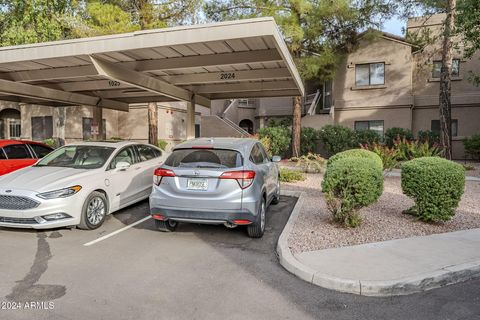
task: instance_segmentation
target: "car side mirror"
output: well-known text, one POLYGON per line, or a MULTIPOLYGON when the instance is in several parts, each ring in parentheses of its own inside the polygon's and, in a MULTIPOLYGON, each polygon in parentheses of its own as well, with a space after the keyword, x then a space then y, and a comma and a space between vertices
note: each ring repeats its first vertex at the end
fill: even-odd
POLYGON ((279 156, 273 156, 272 158, 272 162, 280 162, 281 161, 281 157, 279 156))
POLYGON ((127 170, 130 166, 130 163, 122 161, 121 161, 117 163, 115 167, 118 171, 123 171, 127 170))

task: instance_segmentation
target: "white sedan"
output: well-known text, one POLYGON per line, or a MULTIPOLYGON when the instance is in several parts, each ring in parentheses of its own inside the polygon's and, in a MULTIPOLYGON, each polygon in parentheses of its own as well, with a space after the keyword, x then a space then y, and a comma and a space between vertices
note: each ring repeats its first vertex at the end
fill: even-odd
POLYGON ((122 141, 120 142, 85 142, 68 145, 55 150, 33 166, 22 169, 0 177, 0 226, 42 229, 66 226, 77 226, 82 229, 96 229, 104 222, 106 215, 132 204, 147 198, 151 192, 154 171, 166 158, 162 151, 154 146, 132 142, 122 141))

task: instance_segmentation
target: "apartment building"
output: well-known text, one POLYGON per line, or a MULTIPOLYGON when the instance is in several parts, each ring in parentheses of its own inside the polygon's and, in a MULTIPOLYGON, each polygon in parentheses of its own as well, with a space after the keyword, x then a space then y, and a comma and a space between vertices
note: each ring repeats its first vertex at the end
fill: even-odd
MULTIPOLYGON (((405 38, 382 32, 379 36, 361 38, 356 50, 344 58, 337 71, 334 79, 311 91, 304 106, 304 114, 301 126, 319 129, 327 124, 338 124, 355 129, 371 129, 383 135, 386 129, 393 127, 400 127, 412 130, 415 135, 424 130, 439 131, 439 82, 441 63, 441 38, 421 49, 408 42, 405 38)), ((466 137, 480 132, 480 89, 468 80, 469 72, 480 73, 480 53, 471 60, 463 59, 461 42, 457 39, 458 49, 455 50, 452 71, 452 110, 453 156, 457 159, 465 158, 462 140, 466 137)), ((253 131, 267 123, 270 118, 292 116, 292 98, 276 98, 247 100, 224 104, 218 103, 213 111, 244 127, 246 123, 253 123, 253 131)), ((444 15, 440 14, 426 17, 408 19, 407 34, 421 34, 428 29, 432 38, 439 36, 444 15)))
MULTIPOLYGON (((41 141, 50 138, 58 138, 67 142, 71 142, 92 139, 93 108, 87 106, 53 107, 22 104, 14 102, 0 101, 0 139, 23 139, 41 141)), ((143 104, 131 105, 129 112, 125 112, 107 109, 103 109, 103 125, 104 139, 120 138, 144 142, 148 142, 148 124, 147 105, 143 104)), ((167 102, 157 103, 158 113, 158 137, 168 142, 171 146, 186 139, 186 102, 167 102)), ((201 115, 209 115, 209 110, 197 104, 195 120, 197 137, 200 133, 201 115)))

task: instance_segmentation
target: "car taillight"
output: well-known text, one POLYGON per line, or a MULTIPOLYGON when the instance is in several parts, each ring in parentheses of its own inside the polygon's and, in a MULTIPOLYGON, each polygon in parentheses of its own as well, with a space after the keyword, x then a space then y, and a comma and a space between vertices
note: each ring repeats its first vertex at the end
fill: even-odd
POLYGON ((154 183, 159 186, 163 177, 175 177, 175 173, 171 170, 162 168, 156 168, 154 172, 154 183))
POLYGON ((238 181, 239 186, 243 189, 247 188, 252 184, 255 177, 255 171, 245 170, 241 170, 243 171, 231 171, 225 172, 221 175, 220 175, 219 179, 234 179, 238 181))

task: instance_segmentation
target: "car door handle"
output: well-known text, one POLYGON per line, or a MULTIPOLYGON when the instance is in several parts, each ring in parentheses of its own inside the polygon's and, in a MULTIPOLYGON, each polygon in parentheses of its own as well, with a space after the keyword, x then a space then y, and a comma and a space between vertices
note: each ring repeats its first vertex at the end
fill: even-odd
POLYGON ((142 168, 140 167, 135 167, 135 170, 140 170, 142 168))

